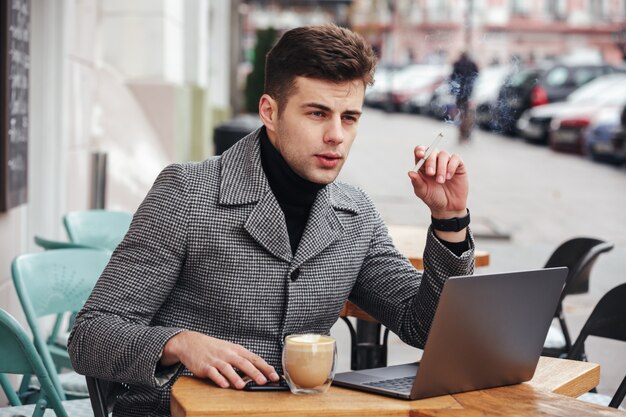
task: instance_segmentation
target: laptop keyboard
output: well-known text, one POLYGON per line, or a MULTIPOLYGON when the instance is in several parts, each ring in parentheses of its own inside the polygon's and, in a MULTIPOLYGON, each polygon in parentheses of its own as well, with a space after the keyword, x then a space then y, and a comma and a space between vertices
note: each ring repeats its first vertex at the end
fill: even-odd
POLYGON ((404 392, 410 392, 416 376, 411 376, 409 377, 404 377, 363 383, 363 385, 384 389, 388 390, 404 392))

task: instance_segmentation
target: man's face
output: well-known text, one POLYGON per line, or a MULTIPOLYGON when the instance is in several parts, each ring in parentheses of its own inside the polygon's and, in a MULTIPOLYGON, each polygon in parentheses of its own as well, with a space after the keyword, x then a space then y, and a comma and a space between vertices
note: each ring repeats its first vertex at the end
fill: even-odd
POLYGON ((361 114, 365 88, 363 82, 359 80, 337 83, 302 77, 296 77, 294 92, 288 97, 287 103, 278 115, 277 104, 271 97, 264 95, 260 104, 261 116, 266 126, 269 139, 293 170, 304 179, 319 184, 328 184, 335 180, 347 158, 352 144, 356 136, 358 123, 361 114), (267 118, 270 107, 272 110, 271 117, 267 118))

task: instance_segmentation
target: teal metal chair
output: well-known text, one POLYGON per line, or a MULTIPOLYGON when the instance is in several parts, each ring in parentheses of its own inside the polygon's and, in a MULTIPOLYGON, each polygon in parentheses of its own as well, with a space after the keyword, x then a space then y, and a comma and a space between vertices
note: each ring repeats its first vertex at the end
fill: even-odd
POLYGON ((0 408, 0 417, 26 416, 31 415, 35 417, 45 416, 70 417, 93 417, 89 400, 64 401, 63 395, 59 394, 55 388, 51 378, 35 347, 24 330, 16 320, 4 310, 0 308, 0 370, 0 383, 12 407, 0 408), (5 374, 30 375, 35 375, 39 381, 40 389, 36 404, 23 405, 10 384, 5 374))
POLYGON ((63 218, 64 225, 69 238, 70 242, 91 247, 107 249, 113 251, 122 240, 129 228, 132 218, 132 213, 120 211, 98 210, 90 210, 86 211, 76 211, 67 213, 63 218))
POLYGON ((91 248, 90 246, 78 244, 73 242, 52 240, 38 236, 34 236, 34 241, 38 246, 46 250, 62 249, 91 248))
MULTIPOLYGON (((79 312, 110 258, 111 252, 100 249, 59 249, 55 250, 17 256, 12 262, 12 278, 26 318, 33 335, 34 344, 42 359, 58 392, 68 398, 83 398, 88 396, 86 384, 84 378, 72 371, 59 374, 53 356, 57 359, 57 364, 64 359, 63 367, 72 368, 65 346, 60 346, 54 341, 47 340, 39 327, 39 320, 47 316, 79 312)), ((28 391, 29 379, 25 378, 19 392, 24 393, 28 391)))
MULTIPOLYGON (((74 314, 58 314, 52 330, 48 338, 48 344, 55 344, 63 350, 66 350, 67 341, 75 316, 74 314), (67 327, 62 329, 63 324, 67 321, 67 327)), ((88 246, 65 241, 60 241, 48 239, 38 236, 34 237, 35 244, 46 250, 64 249, 91 248, 88 246)), ((66 351, 59 356, 56 355, 57 351, 55 349, 52 353, 53 359, 59 371, 63 368, 67 367, 68 363, 66 351)))

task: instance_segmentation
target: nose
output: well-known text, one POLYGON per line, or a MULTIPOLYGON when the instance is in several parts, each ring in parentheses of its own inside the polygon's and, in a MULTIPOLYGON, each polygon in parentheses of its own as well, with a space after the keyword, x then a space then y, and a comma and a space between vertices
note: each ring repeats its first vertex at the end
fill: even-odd
POLYGON ((330 118, 327 128, 325 136, 325 141, 331 143, 339 144, 343 142, 345 138, 344 128, 342 123, 341 116, 330 118))

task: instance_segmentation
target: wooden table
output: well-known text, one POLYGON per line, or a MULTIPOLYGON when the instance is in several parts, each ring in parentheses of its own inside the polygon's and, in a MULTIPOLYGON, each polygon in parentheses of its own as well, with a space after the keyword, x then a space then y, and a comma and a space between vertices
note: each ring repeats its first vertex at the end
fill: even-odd
POLYGON ((172 387, 171 407, 172 417, 230 416, 234 417, 305 416, 439 416, 468 417, 479 416, 521 416, 525 417, 544 416, 626 416, 626 414, 617 410, 580 401, 573 398, 585 393, 599 383, 600 371, 598 365, 589 363, 550 358, 541 358, 533 379, 526 383, 509 386, 443 396, 414 401, 401 400, 332 386, 326 394, 307 396, 294 395, 288 392, 249 392, 218 388, 209 381, 182 376, 172 387))
MULTIPOLYGON (((415 268, 421 270, 423 269, 423 254, 426 242, 427 233, 428 229, 422 227, 403 225, 388 225, 389 233, 395 245, 399 252, 406 256, 415 268)), ((481 267, 488 266, 490 261, 490 256, 488 252, 480 250, 475 250, 475 267, 481 267)))

